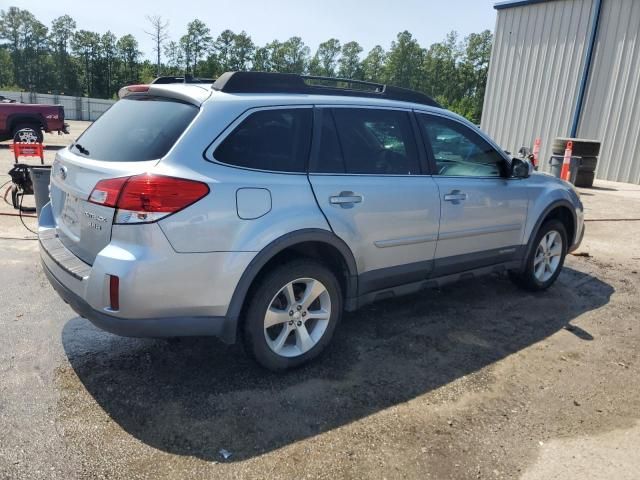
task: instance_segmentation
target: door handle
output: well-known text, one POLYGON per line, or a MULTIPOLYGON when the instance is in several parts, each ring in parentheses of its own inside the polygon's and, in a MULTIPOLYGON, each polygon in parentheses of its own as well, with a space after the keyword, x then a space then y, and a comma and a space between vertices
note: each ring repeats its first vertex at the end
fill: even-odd
POLYGON ((462 192, 459 190, 454 190, 449 193, 444 195, 444 200, 447 201, 451 202, 454 204, 459 204, 460 201, 463 201, 467 199, 467 194, 462 192))
POLYGON ((330 203, 334 205, 338 205, 342 208, 351 208, 357 203, 361 203, 363 199, 362 196, 350 191, 342 191, 339 195, 333 196, 329 198, 330 203))

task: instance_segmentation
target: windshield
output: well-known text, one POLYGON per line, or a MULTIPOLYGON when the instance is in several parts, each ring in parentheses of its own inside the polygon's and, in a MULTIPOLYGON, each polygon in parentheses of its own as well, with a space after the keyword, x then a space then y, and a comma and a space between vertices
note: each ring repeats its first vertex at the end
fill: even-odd
POLYGON ((107 111, 88 129, 83 133, 72 147, 74 152, 91 159, 105 161, 129 162, 159 159, 165 155, 185 130, 198 112, 198 108, 193 105, 170 99, 146 96, 124 98, 117 102, 107 111))

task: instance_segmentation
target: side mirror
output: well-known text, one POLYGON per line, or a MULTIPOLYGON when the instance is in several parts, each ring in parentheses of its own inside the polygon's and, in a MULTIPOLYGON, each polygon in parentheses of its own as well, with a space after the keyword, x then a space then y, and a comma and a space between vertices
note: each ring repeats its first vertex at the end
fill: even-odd
POLYGON ((519 158, 513 158, 511 162, 511 177, 516 178, 529 178, 531 171, 531 165, 529 162, 519 158))

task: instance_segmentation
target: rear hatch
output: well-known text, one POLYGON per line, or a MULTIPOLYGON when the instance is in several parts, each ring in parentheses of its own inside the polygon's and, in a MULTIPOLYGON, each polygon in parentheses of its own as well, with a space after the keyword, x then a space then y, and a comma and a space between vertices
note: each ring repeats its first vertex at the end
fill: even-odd
POLYGON ((52 209, 59 238, 66 247, 86 263, 92 264, 97 254, 110 242, 116 208, 88 201, 97 183, 103 180, 142 174, 149 171, 160 159, 166 155, 200 110, 197 106, 180 100, 157 96, 136 94, 128 96, 117 102, 84 132, 72 146, 58 152, 52 170, 50 192, 52 209))

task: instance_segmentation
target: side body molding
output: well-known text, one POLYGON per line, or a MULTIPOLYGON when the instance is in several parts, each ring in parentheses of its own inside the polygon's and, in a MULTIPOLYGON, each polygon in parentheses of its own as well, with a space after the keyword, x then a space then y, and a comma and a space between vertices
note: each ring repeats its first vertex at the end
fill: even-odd
POLYGON ((251 285, 264 265, 276 255, 287 248, 305 242, 315 242, 324 243, 337 249, 341 254, 348 271, 347 291, 345 293, 345 310, 352 310, 356 309, 357 281, 357 269, 355 260, 351 251, 346 243, 329 230, 315 229, 303 229, 286 234, 270 243, 257 254, 247 267, 236 287, 227 312, 223 340, 232 344, 236 337, 239 317, 248 292, 251 285))

